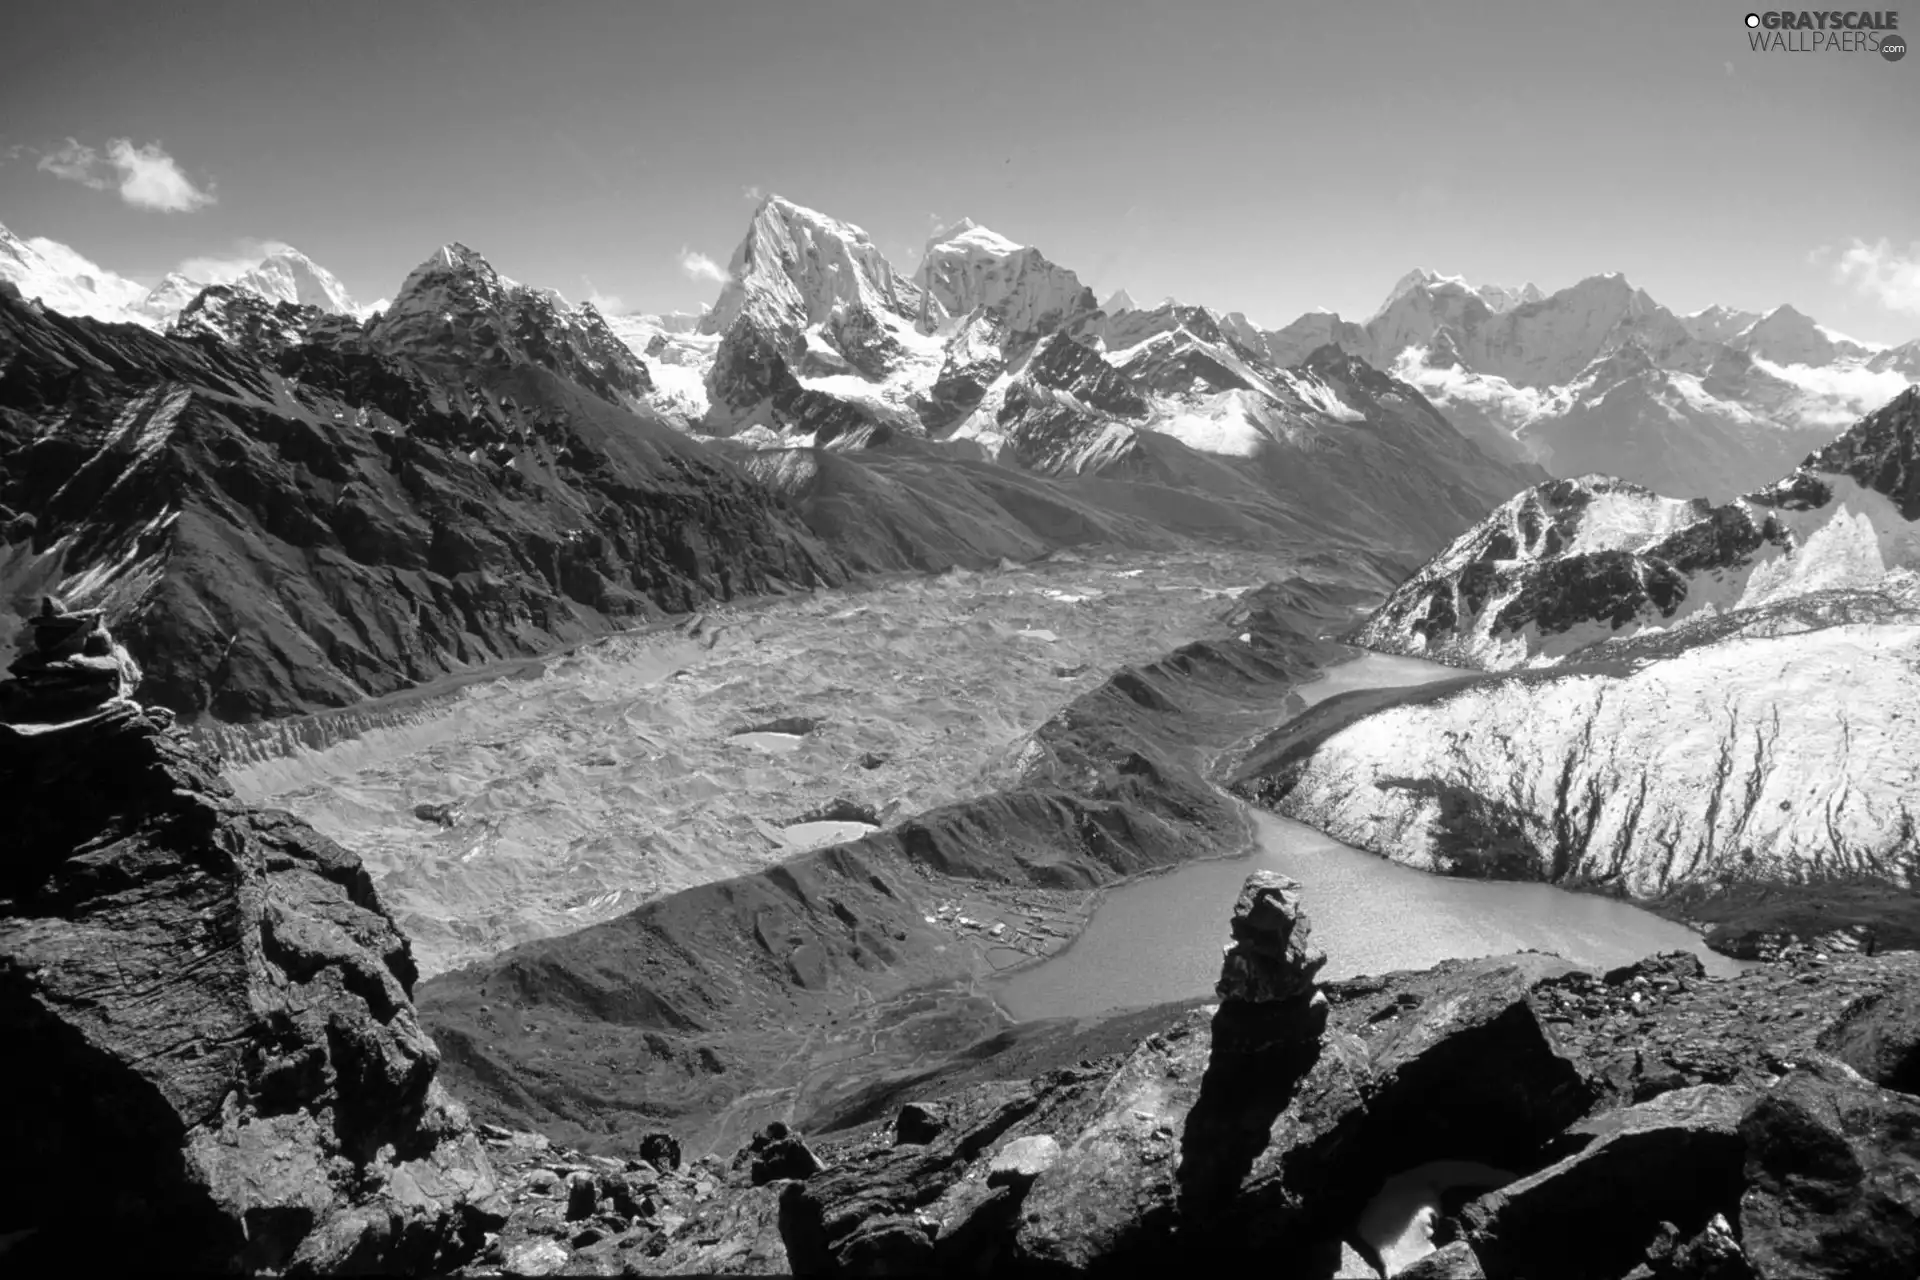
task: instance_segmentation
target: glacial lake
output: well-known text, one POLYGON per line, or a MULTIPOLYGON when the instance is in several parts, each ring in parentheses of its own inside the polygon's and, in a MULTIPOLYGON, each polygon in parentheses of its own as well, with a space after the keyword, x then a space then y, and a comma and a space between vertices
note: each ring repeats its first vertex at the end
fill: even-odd
MULTIPOLYGON (((1055 958, 1007 976, 995 996, 1016 1020, 1074 1016, 1209 995, 1218 976, 1232 908, 1246 877, 1257 869, 1275 870, 1301 882, 1315 940, 1330 956, 1321 976, 1330 979, 1430 966, 1444 959, 1481 957, 1529 949, 1554 952, 1578 964, 1610 968, 1660 951, 1689 950, 1699 955, 1710 973, 1730 976, 1746 966, 1710 951, 1696 932, 1626 903, 1533 883, 1474 881, 1434 876, 1347 846, 1297 822, 1256 811, 1257 849, 1244 857, 1196 863, 1121 887, 1110 894, 1078 939, 1055 958)), ((1336 667, 1298 692, 1310 705, 1348 690, 1415 685, 1458 676, 1459 670, 1417 660, 1370 654, 1336 667)))

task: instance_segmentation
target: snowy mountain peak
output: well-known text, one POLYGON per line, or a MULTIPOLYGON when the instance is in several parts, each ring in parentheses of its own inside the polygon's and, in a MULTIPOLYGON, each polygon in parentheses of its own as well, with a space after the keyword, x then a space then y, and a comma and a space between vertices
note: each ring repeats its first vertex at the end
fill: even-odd
POLYGON ((1827 329, 1790 305, 1783 304, 1756 321, 1736 336, 1730 344, 1756 357, 1780 365, 1825 365, 1843 357, 1862 358, 1881 348, 1862 343, 1827 329))
POLYGON ((314 306, 329 314, 353 314, 357 308, 340 281, 297 249, 283 247, 270 254, 258 265, 241 274, 233 283, 237 287, 274 302, 284 301, 303 306, 314 306))
POLYGON ((37 299, 53 311, 114 322, 139 321, 132 309, 148 292, 136 283, 98 266, 64 244, 41 237, 22 239, 0 225, 0 277, 14 284, 25 299, 37 299))
MULTIPOLYGON (((1060 325, 1071 314, 1096 310, 1093 296, 1072 272, 1049 261, 1039 250, 1018 244, 965 218, 930 239, 915 278, 932 304, 938 304, 947 316, 960 317, 984 308, 1003 320, 1010 335, 1017 338, 1060 325)), ((930 314, 921 324, 925 329, 939 320, 930 314)))
POLYGON ((1463 276, 1446 275, 1424 268, 1417 268, 1398 279, 1373 319, 1378 320, 1394 309, 1395 305, 1412 294, 1468 296, 1476 298, 1495 314, 1501 314, 1522 305, 1542 301, 1546 296, 1537 285, 1529 282, 1518 288, 1496 284, 1473 285, 1463 276))
POLYGON ((936 231, 926 245, 929 254, 937 248, 965 247, 1002 259, 1024 248, 965 216, 952 226, 936 231))
POLYGON ((755 311, 768 324, 818 324, 843 305, 910 318, 919 313, 920 291, 899 275, 863 229, 771 194, 756 209, 745 236, 732 254, 722 292, 700 326, 703 333, 723 333, 744 311, 755 311))
POLYGON ((1116 315, 1126 311, 1137 309, 1137 304, 1125 288, 1120 288, 1110 295, 1101 308, 1110 315, 1116 315))

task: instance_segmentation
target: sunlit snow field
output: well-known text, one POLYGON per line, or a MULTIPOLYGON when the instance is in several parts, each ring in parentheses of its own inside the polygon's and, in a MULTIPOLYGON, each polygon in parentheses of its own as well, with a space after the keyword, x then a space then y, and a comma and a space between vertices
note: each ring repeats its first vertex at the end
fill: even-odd
POLYGON ((801 821, 837 797, 871 807, 885 824, 1005 781, 1026 734, 1117 665, 1149 659, 1217 628, 1232 594, 1286 574, 1284 561, 1241 553, 1199 552, 1139 561, 1108 558, 920 578, 707 614, 697 625, 597 643, 549 662, 537 677, 468 685, 432 719, 376 730, 328 748, 229 768, 228 778, 247 801, 288 808, 363 857, 412 940, 424 974, 432 974, 535 937, 564 932, 623 913, 652 896, 758 868, 812 843, 860 833, 857 823, 801 821), (457 803, 450 826, 415 817, 416 805, 457 803))

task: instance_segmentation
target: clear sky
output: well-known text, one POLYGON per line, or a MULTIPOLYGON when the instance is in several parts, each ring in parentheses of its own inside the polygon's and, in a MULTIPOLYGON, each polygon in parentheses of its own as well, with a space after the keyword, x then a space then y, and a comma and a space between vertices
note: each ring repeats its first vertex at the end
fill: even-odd
POLYGON ((1761 310, 1787 300, 1839 330, 1883 342, 1920 337, 1920 54, 1890 64, 1875 53, 1754 53, 1743 23, 1747 1, 1301 4, 1272 0, 948 0, 479 3, 454 0, 113 4, 11 0, 0 94, 0 221, 22 236, 52 236, 121 274, 152 278, 188 259, 235 257, 261 241, 297 244, 367 301, 386 294, 442 241, 465 240, 509 275, 583 298, 592 289, 635 310, 693 309, 717 290, 684 267, 683 250, 725 262, 747 224, 753 190, 776 192, 866 228, 899 266, 910 266, 933 223, 966 214, 1074 269, 1101 294, 1121 285, 1145 303, 1169 294, 1278 325, 1317 305, 1363 319, 1410 266, 1550 289, 1615 269, 1682 312, 1717 302, 1761 310))

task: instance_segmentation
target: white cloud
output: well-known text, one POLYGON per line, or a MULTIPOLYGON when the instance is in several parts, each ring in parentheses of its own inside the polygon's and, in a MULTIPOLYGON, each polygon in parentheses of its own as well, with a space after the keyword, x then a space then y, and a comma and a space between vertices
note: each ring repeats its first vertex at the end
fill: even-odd
POLYGON ((100 191, 116 187, 123 202, 136 207, 167 212, 187 212, 215 203, 214 194, 192 182, 157 141, 138 147, 128 138, 110 139, 104 154, 70 137, 61 147, 41 154, 37 169, 100 191))
POLYGON ((243 239, 235 242, 232 254, 195 256, 182 260, 175 268, 179 273, 195 281, 211 284, 229 283, 258 265, 269 255, 292 248, 282 241, 243 239))
POLYGON ((727 271, 709 256, 683 247, 678 257, 680 268, 691 279, 725 285, 732 279, 727 271))
POLYGON ((1850 285, 1861 295, 1892 311, 1920 314, 1920 241, 1913 242, 1903 252, 1885 237, 1872 245, 1855 237, 1834 263, 1833 278, 1836 282, 1850 285))
POLYGON ((758 184, 743 186, 741 190, 742 198, 757 203, 764 198, 764 190, 758 184))
POLYGON ((37 169, 67 180, 76 181, 97 190, 105 190, 111 183, 98 173, 100 159, 97 152, 69 137, 63 147, 42 154, 37 164, 37 169))

